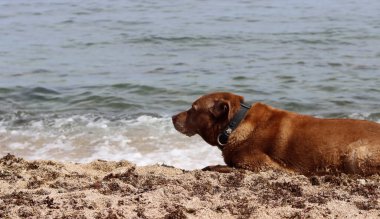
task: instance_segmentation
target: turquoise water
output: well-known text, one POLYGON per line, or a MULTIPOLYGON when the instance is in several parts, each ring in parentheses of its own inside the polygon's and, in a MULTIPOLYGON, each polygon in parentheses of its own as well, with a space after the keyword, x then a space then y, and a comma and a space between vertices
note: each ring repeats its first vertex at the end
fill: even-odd
POLYGON ((83 2, 55 0, 47 1, 6 0, 0 2, 0 155, 11 153, 31 159, 54 159, 81 162, 97 159, 127 159, 139 164, 164 163, 190 169, 221 162, 220 153, 197 138, 190 139, 177 133, 170 124, 170 116, 189 107, 191 102, 203 94, 214 91, 230 91, 245 96, 247 102, 263 102, 280 108, 321 117, 347 117, 380 121, 380 3, 374 0, 364 1, 327 1, 307 2, 298 0, 272 1, 90 1, 83 2))

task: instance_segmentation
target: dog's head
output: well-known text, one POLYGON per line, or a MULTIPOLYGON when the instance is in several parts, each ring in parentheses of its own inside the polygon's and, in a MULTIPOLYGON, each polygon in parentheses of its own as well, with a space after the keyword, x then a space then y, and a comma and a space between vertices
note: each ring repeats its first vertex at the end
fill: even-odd
POLYGON ((223 131, 240 107, 240 105, 243 101, 243 97, 230 93, 219 92, 217 93, 212 93, 201 97, 194 102, 189 110, 180 113, 172 117, 172 119, 175 129, 188 136, 192 136, 198 134, 207 142, 212 145, 218 145, 217 138, 219 134, 223 131))

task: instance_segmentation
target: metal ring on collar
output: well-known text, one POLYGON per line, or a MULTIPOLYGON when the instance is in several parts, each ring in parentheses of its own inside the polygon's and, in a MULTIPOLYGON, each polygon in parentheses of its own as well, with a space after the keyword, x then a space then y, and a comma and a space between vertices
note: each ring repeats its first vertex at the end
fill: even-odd
POLYGON ((220 133, 217 138, 217 143, 221 146, 223 146, 227 144, 227 142, 223 143, 220 141, 220 139, 223 134, 224 133, 220 133))

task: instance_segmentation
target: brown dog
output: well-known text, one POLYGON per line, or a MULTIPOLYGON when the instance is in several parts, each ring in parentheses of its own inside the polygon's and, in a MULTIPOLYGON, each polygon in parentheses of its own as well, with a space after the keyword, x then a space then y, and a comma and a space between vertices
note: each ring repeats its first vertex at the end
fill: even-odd
POLYGON ((231 167, 241 168, 256 171, 266 167, 274 168, 292 172, 298 172, 306 175, 339 172, 367 175, 380 173, 380 124, 368 121, 348 119, 322 119, 305 115, 301 115, 283 110, 277 109, 261 103, 255 103, 242 117, 240 112, 243 101, 243 97, 229 93, 213 93, 201 97, 193 103, 191 109, 173 116, 173 124, 178 131, 189 136, 198 134, 211 145, 218 146, 222 151, 225 162, 229 166, 211 166, 204 169, 225 172, 231 167), (235 131, 228 128, 239 112, 242 120, 237 122, 235 131), (222 143, 223 132, 228 134, 227 139, 222 143))

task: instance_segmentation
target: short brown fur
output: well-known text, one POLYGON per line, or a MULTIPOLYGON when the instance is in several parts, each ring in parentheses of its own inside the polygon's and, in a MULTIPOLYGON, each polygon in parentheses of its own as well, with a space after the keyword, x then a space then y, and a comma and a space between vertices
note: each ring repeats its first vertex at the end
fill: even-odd
MULTIPOLYGON (((228 167, 222 166, 211 166, 204 169, 223 172, 227 172, 229 167, 239 168, 257 171, 263 168, 269 167, 290 172, 297 172, 307 175, 333 173, 339 172, 365 175, 380 173, 380 124, 371 121, 347 119, 322 119, 277 109, 261 103, 256 103, 251 108, 244 119, 230 137, 222 152, 225 161, 228 167)), ((173 117, 173 124, 177 130, 189 136, 199 134, 205 141, 214 146, 218 145, 216 138, 225 128, 233 116, 239 109, 243 97, 229 93, 213 93, 203 96, 195 101, 192 108, 173 117)))

